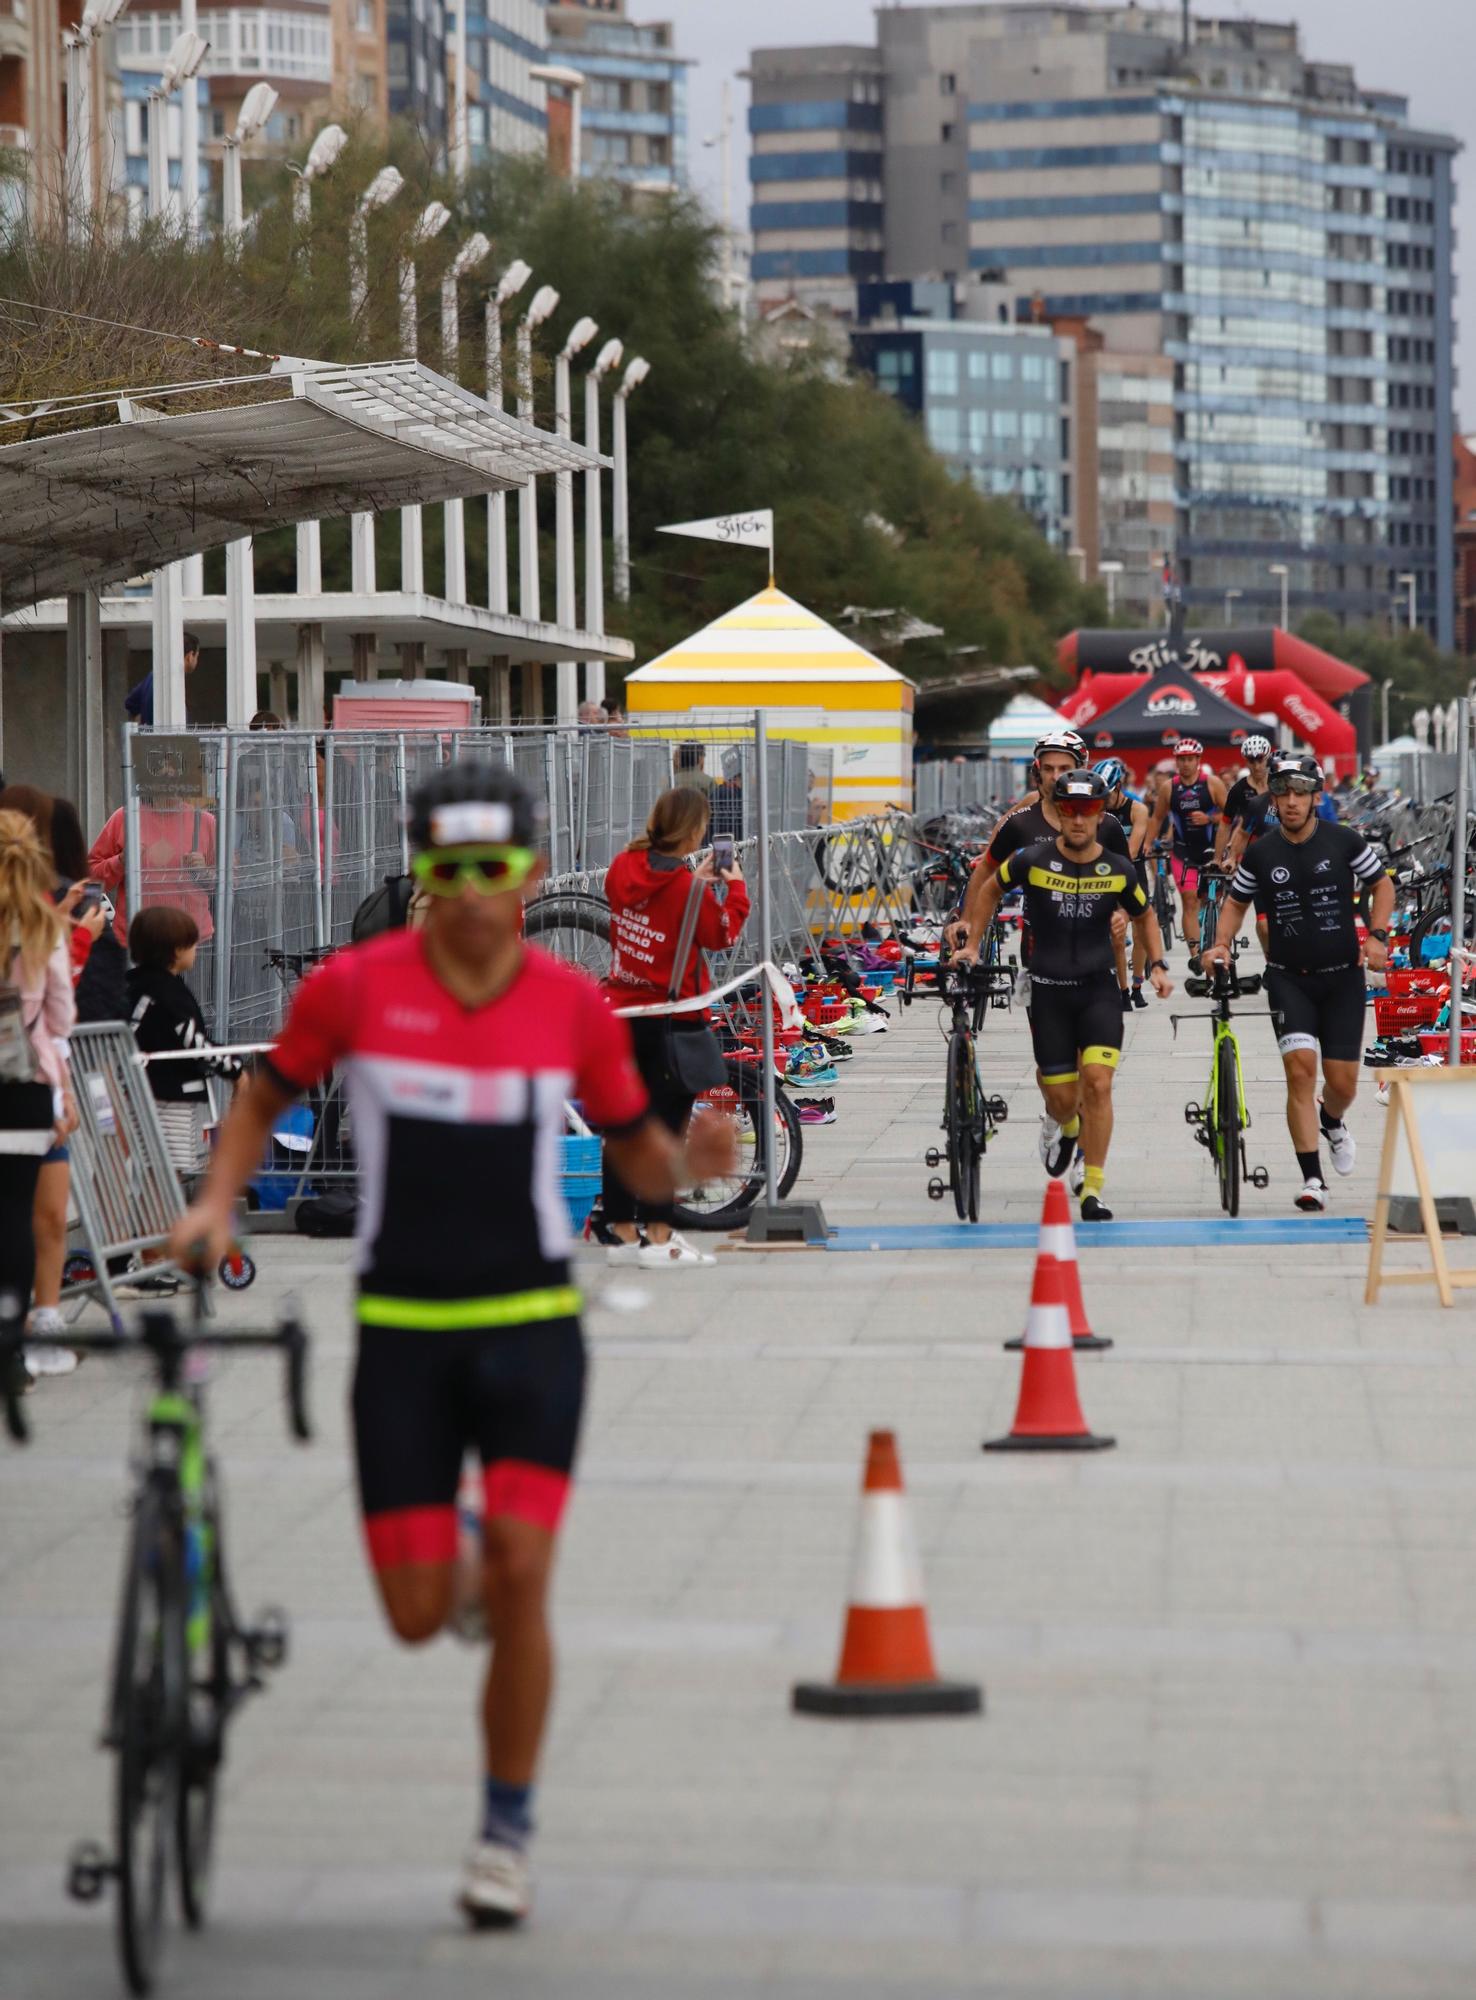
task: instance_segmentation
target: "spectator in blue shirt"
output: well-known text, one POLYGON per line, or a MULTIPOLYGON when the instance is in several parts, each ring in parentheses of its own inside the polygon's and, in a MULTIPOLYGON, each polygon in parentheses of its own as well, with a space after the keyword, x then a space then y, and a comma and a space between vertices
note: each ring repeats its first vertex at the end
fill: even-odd
MULTIPOLYGON (((129 719, 143 726, 152 726, 154 719, 154 702, 153 669, 129 691, 125 698, 124 709, 129 719)), ((186 678, 195 671, 199 661, 200 641, 193 632, 185 631, 183 635, 183 668, 186 678)))

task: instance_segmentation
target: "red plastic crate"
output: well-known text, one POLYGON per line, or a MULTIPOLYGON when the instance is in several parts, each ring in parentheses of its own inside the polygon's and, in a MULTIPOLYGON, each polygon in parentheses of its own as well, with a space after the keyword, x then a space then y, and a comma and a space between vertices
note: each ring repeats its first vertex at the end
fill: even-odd
MULTIPOLYGON (((1424 1054, 1436 1054, 1444 1058, 1449 1047, 1449 1033, 1443 1029, 1438 1031, 1422 1031, 1419 1037, 1424 1054)), ((1463 1030, 1461 1037, 1461 1064, 1476 1064, 1476 1031, 1463 1030)))
POLYGON ((1376 1033, 1381 1036, 1403 1033, 1434 1025, 1446 1001, 1439 994, 1376 995, 1373 1002, 1376 1033))
POLYGON ((1386 974, 1388 992, 1391 996, 1406 997, 1413 995, 1438 995, 1442 1000, 1448 995, 1450 982, 1447 974, 1428 968, 1390 968, 1386 974))

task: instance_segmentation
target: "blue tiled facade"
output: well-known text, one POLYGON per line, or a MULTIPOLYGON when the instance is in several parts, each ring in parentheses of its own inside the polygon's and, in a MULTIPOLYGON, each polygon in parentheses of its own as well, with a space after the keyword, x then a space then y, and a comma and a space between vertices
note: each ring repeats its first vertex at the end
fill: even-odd
POLYGON ((586 78, 581 104, 583 174, 614 178, 654 189, 683 187, 688 179, 687 62, 674 50, 670 25, 626 19, 623 8, 593 10, 566 3, 549 7, 551 59, 579 69, 586 78))

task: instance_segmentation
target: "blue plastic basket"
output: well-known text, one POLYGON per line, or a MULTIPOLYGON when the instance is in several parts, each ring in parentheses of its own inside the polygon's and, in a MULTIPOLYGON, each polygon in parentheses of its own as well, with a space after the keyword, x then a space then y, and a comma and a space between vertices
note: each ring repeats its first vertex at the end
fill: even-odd
POLYGON ((601 1185, 601 1141, 596 1137, 566 1136, 561 1139, 561 1190, 568 1212, 571 1226, 576 1234, 582 1233, 601 1185))

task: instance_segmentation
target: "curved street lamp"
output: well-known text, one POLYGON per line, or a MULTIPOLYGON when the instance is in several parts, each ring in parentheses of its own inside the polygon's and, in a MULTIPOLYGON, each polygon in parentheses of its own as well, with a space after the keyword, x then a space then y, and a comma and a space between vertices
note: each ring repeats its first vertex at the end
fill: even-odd
MULTIPOLYGON (((537 548, 537 476, 530 476, 519 493, 520 617, 541 622, 541 592, 537 548)), ((533 421, 532 337, 535 330, 552 316, 561 298, 555 287, 544 285, 536 293, 519 322, 517 333, 518 394, 518 416, 527 423, 533 421)))
MULTIPOLYGON (((587 631, 603 633, 605 619, 604 596, 603 517, 602 474, 597 464, 585 473, 585 623, 587 631)), ((623 343, 614 337, 604 343, 585 377, 585 418, 584 441, 587 448, 598 456, 601 443, 600 390, 603 379, 622 363, 623 343)), ((585 668, 585 698, 600 701, 605 693, 605 663, 590 661, 585 668)))
POLYGON ((617 601, 628 602, 630 595, 628 465, 626 406, 629 396, 647 380, 651 365, 639 355, 631 361, 615 393, 613 409, 614 511, 613 587, 617 601))

